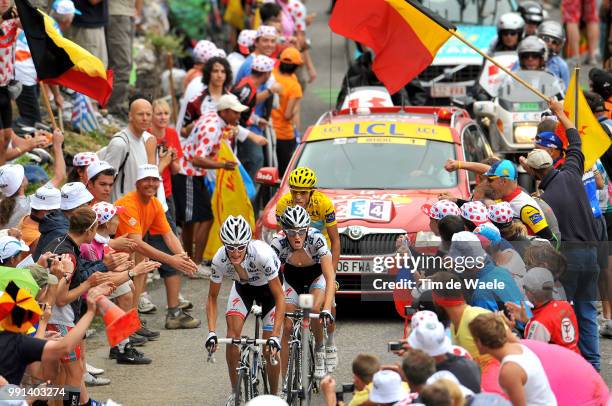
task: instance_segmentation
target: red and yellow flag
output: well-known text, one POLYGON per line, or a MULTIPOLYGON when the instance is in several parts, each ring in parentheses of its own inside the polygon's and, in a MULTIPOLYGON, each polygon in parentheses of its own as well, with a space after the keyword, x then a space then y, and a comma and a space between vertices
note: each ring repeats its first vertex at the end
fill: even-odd
POLYGON ((62 85, 97 100, 100 105, 104 106, 111 95, 113 78, 112 71, 106 70, 102 61, 75 43, 63 37, 53 26, 53 20, 43 12, 31 6, 27 0, 16 0, 19 16, 30 50, 34 64, 39 80, 43 80, 47 83, 62 85))
POLYGON ((439 49, 453 35, 448 31, 456 27, 414 0, 338 0, 334 7, 329 23, 333 32, 356 41, 371 48, 375 54, 373 70, 380 81, 384 83, 390 93, 395 93, 430 65, 439 49))
MULTIPOLYGON (((578 89, 578 122, 575 121, 576 109, 576 76, 574 71, 569 84, 564 102, 564 111, 568 118, 575 123, 582 140, 582 151, 585 157, 585 171, 592 168, 596 161, 607 151, 611 144, 610 139, 607 134, 590 108, 581 88, 578 89)), ((557 133, 563 141, 565 148, 568 143, 563 127, 559 124, 557 133)))

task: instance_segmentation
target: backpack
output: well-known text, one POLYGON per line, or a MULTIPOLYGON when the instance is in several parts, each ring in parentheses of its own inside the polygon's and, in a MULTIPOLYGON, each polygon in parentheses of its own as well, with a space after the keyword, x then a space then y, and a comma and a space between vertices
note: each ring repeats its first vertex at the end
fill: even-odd
MULTIPOLYGON (((130 146, 128 134, 123 130, 114 135, 111 139, 118 138, 122 139, 126 144, 127 148, 127 152, 119 167, 117 171, 117 176, 121 175, 120 182, 120 192, 123 196, 124 192, 125 174, 124 168, 128 159, 130 155, 130 146)), ((108 151, 107 150, 107 146, 106 146, 97 151, 98 157, 102 160, 107 160, 108 151)))

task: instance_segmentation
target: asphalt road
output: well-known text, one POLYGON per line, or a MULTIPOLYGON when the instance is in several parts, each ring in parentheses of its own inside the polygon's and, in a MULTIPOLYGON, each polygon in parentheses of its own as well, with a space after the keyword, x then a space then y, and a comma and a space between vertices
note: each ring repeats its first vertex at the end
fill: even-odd
MULTIPOLYGON (((108 359, 108 348, 103 331, 88 340, 88 360, 95 366, 106 369, 105 376, 113 380, 110 386, 91 388, 92 398, 103 401, 110 398, 124 405, 209 405, 213 406, 224 405, 230 390, 223 349, 217 354, 217 364, 207 364, 203 344, 207 331, 206 326, 192 330, 172 331, 163 330, 165 311, 165 294, 161 281, 157 281, 148 289, 159 309, 156 315, 144 316, 150 328, 160 330, 162 335, 159 341, 149 343, 141 349, 154 360, 150 366, 133 366, 119 365, 108 359)), ((377 354, 383 362, 394 362, 397 358, 386 352, 387 342, 400 338, 404 327, 390 304, 354 303, 340 302, 337 341, 340 363, 335 375, 337 382, 350 383, 352 378, 350 365, 353 357, 360 352, 365 351, 377 354)), ((315 22, 308 32, 312 42, 312 54, 318 70, 318 79, 307 87, 302 105, 302 123, 304 127, 315 122, 335 101, 346 66, 343 39, 331 34, 327 26, 327 0, 310 0, 307 4, 309 11, 318 13, 315 22)), ((205 325, 203 304, 208 292, 208 280, 184 280, 183 296, 195 303, 194 315, 202 320, 205 325)), ((612 345, 610 340, 602 341, 603 374, 608 384, 612 383, 612 345)), ((225 281, 219 300, 219 310, 224 309, 230 285, 225 281)), ((219 337, 225 334, 225 324, 221 314, 218 320, 219 337)), ((251 335, 254 327, 250 318, 245 326, 245 332, 251 335)))

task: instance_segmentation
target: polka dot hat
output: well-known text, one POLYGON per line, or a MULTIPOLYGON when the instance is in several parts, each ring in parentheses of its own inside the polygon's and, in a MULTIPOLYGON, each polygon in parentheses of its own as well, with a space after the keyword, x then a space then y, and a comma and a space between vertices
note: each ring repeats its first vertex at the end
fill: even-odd
POLYGON ((513 210, 511 206, 508 202, 501 202, 493 205, 488 208, 488 218, 493 222, 499 224, 510 224, 513 220, 514 214, 513 210))
POLYGON ((73 166, 77 167, 81 167, 88 166, 94 162, 98 161, 99 159, 97 155, 93 152, 81 152, 76 154, 73 158, 73 166))
POLYGON ((273 71, 274 65, 274 60, 268 56, 262 55, 258 55, 254 57, 252 64, 252 70, 260 72, 264 72, 264 73, 273 71))
POLYGON ((92 208, 96 214, 98 222, 101 225, 111 220, 116 214, 120 214, 124 211, 124 207, 120 206, 115 206, 112 204, 105 202, 97 202, 92 208))
POLYGON ((215 44, 210 41, 206 40, 200 40, 193 49, 193 57, 196 63, 204 63, 211 57, 212 53, 216 48, 215 44))
POLYGON ((422 310, 414 314, 411 319, 411 329, 414 330, 421 324, 432 321, 437 322, 439 321, 437 316, 434 312, 427 310, 422 310))
POLYGON ((426 204, 422 206, 422 211, 431 218, 438 220, 443 218, 448 215, 460 215, 461 212, 457 204, 449 200, 439 200, 432 205, 430 204, 426 204))
POLYGON ((487 215, 487 208, 482 202, 478 201, 471 201, 463 204, 461 208, 461 215, 464 219, 468 220, 477 225, 485 223, 489 221, 487 215))

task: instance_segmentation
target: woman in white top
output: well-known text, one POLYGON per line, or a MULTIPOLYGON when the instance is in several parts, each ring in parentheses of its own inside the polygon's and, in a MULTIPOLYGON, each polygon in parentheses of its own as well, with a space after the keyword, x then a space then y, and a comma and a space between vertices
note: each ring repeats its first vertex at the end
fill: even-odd
POLYGON ((499 384, 507 395, 513 406, 557 406, 557 401, 540 360, 530 349, 519 343, 517 338, 512 336, 502 319, 493 313, 480 315, 470 322, 469 327, 475 343, 480 353, 490 355, 501 362, 499 373, 499 384))

